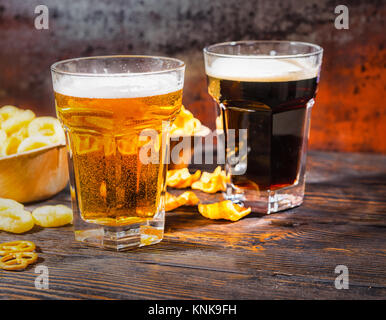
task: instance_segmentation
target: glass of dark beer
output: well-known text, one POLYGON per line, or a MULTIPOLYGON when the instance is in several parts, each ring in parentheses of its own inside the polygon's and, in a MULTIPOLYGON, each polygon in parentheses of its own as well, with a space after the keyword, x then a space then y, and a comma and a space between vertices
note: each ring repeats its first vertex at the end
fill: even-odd
POLYGON ((230 176, 225 198, 252 208, 254 212, 271 213, 298 206, 303 202, 305 182, 305 169, 311 110, 313 105, 319 79, 323 49, 316 45, 302 42, 284 41, 239 41, 210 45, 204 49, 205 66, 208 82, 208 91, 219 107, 225 135, 226 171, 230 176))

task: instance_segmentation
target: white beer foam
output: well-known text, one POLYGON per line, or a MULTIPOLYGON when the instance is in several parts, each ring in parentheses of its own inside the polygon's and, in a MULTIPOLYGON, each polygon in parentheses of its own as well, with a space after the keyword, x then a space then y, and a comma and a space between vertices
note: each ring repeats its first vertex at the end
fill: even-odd
POLYGON ((178 81, 177 77, 169 74, 157 74, 155 75, 121 76, 84 76, 78 76, 64 75, 58 80, 53 82, 54 92, 73 97, 88 98, 112 99, 121 98, 135 98, 159 95, 165 94, 181 90, 183 85, 182 81, 178 81))
POLYGON ((285 59, 271 59, 235 58, 218 58, 212 62, 212 64, 206 66, 206 73, 210 76, 217 78, 226 80, 245 81, 257 82, 270 81, 288 81, 308 79, 316 77, 318 72, 318 69, 309 65, 306 61, 293 61, 285 59))

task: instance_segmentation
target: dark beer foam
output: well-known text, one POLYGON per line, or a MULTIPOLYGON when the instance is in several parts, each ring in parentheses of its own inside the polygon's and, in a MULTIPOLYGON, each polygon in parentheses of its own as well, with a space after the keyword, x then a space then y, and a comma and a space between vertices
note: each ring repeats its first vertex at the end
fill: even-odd
POLYGON ((292 81, 315 78, 319 70, 311 65, 306 58, 299 58, 295 61, 290 59, 255 58, 218 58, 212 62, 210 66, 206 65, 206 72, 208 76, 220 79, 238 81, 261 82, 269 82, 292 81))

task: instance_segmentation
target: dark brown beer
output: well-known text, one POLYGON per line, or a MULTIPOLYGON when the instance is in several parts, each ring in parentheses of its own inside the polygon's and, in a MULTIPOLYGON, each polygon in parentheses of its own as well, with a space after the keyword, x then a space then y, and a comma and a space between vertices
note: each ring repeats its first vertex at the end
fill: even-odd
POLYGON ((218 77, 208 76, 209 92, 219 105, 221 109, 225 133, 230 129, 236 129, 236 152, 240 149, 238 145, 239 140, 238 129, 248 129, 247 146, 247 168, 244 174, 238 175, 232 175, 232 183, 236 188, 247 189, 273 190, 292 185, 296 182, 299 172, 301 155, 307 145, 303 143, 307 131, 305 127, 307 112, 307 103, 315 96, 317 85, 317 78, 315 74, 310 76, 303 72, 299 72, 296 74, 283 77, 260 79, 222 79, 218 77))

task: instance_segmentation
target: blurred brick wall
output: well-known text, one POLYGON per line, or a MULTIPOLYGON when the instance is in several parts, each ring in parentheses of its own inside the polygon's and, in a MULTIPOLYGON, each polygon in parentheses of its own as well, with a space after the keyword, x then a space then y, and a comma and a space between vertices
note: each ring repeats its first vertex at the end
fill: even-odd
POLYGON ((206 45, 218 42, 233 40, 262 39, 295 40, 314 42, 324 47, 325 51, 320 87, 313 112, 310 147, 314 149, 386 153, 386 110, 384 104, 386 51, 383 18, 386 12, 385 1, 343 1, 350 9, 350 30, 338 30, 334 29, 334 9, 342 1, 292 0, 287 1, 271 0, 147 0, 140 1, 130 0, 99 1, 91 0, 11 0, 0 0, 0 104, 13 104, 32 109, 40 115, 54 113, 54 108, 49 67, 53 62, 72 57, 114 54, 152 54, 172 56, 183 59, 187 64, 186 84, 184 91, 184 103, 207 125, 213 128, 215 113, 214 106, 207 93, 203 64, 202 49, 206 45), (50 11, 50 30, 35 30, 34 25, 34 7, 40 4, 46 4, 50 11))

